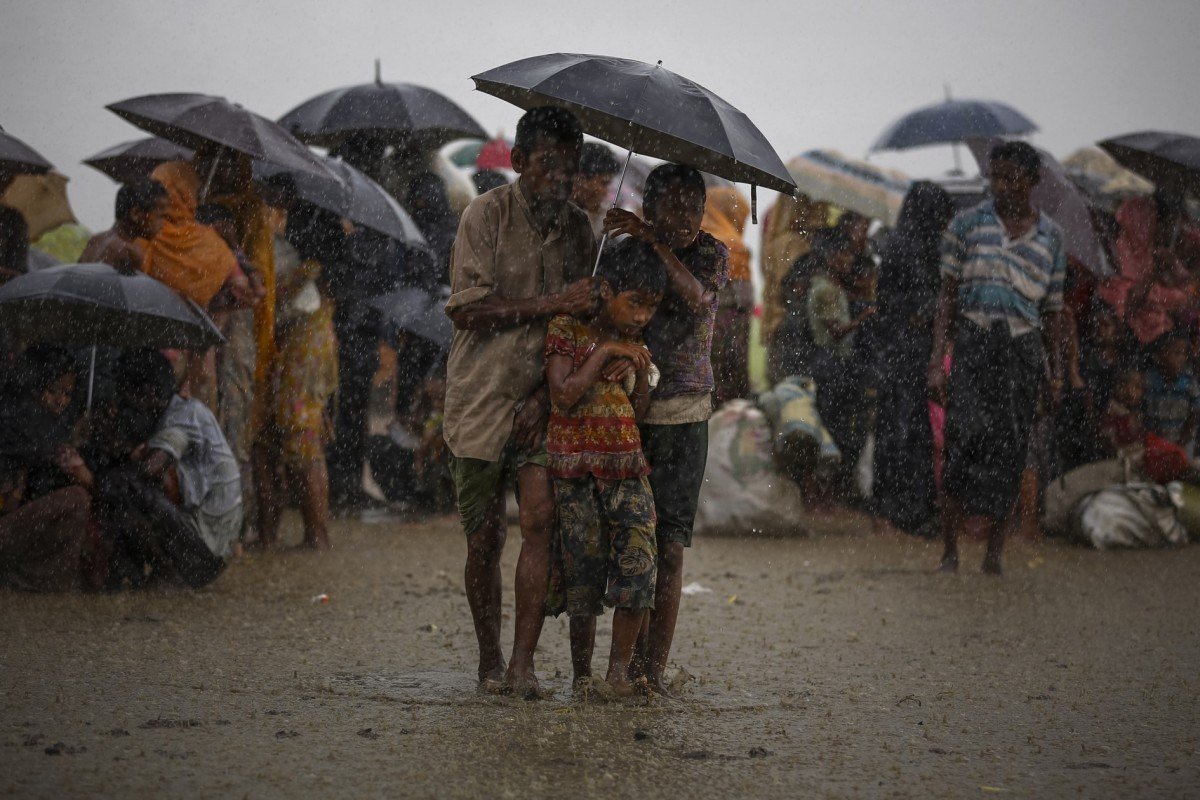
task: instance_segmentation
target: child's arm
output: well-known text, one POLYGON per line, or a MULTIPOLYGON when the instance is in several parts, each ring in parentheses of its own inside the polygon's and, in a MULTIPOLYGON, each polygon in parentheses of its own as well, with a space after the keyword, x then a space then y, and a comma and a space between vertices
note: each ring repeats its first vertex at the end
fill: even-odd
POLYGON ((556 407, 566 410, 573 408, 586 393, 600 378, 604 367, 613 357, 628 358, 640 372, 648 369, 649 353, 644 348, 616 341, 608 341, 596 346, 577 370, 573 370, 573 361, 571 357, 557 353, 549 354, 546 372, 551 398, 556 407))
POLYGON ((646 367, 638 370, 634 389, 629 395, 629 399, 634 411, 636 419, 640 420, 649 408, 650 402, 649 363, 646 367))

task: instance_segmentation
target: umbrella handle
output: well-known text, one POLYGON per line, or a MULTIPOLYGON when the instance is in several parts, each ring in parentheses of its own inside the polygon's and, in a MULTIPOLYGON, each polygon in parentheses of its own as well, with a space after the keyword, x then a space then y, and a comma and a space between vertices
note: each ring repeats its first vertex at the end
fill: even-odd
MULTIPOLYGON (((616 208, 619 195, 621 190, 634 153, 633 149, 630 149, 620 176, 619 181, 614 196, 614 200, 609 210, 616 208)), ((606 231, 602 237, 599 244, 592 274, 592 278, 596 276, 604 248, 608 241, 609 237, 606 231)))
POLYGON ((86 412, 90 413, 93 401, 93 394, 95 371, 97 352, 97 346, 93 344, 90 355, 90 362, 86 408, 86 412))
POLYGON ((213 160, 209 170, 203 187, 199 197, 199 203, 204 203, 207 199, 207 197, 214 179, 216 170, 221 157, 224 153, 225 147, 221 146, 213 160))

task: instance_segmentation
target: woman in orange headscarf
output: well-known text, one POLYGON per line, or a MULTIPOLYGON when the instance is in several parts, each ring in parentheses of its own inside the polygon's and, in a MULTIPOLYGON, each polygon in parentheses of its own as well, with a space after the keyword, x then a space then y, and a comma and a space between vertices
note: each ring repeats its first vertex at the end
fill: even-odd
POLYGON ((743 238, 750 204, 735 186, 719 186, 708 190, 701 228, 728 246, 729 282, 720 293, 713 340, 712 361, 714 376, 714 404, 719 406, 731 399, 747 397, 750 393, 748 368, 750 318, 753 308, 753 292, 751 280, 750 252, 743 238))
POLYGON ((167 193, 167 205, 161 232, 146 245, 145 272, 205 308, 237 265, 233 252, 213 229, 196 221, 200 179, 194 168, 186 162, 176 161, 159 165, 151 174, 151 178, 163 185, 167 193))

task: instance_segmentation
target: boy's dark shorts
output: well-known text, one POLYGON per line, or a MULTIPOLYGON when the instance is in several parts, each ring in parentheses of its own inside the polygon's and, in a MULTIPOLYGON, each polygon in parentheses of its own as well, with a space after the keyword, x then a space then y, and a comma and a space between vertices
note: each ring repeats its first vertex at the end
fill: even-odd
POLYGON ((706 467, 708 443, 708 422, 702 422, 666 425, 641 425, 640 430, 643 451, 651 467, 649 480, 654 496, 657 519, 657 543, 660 554, 668 543, 677 542, 690 548, 700 492, 706 467))
POLYGON ((510 446, 505 449, 498 461, 486 461, 481 459, 450 457, 450 471, 456 490, 457 504, 464 532, 468 537, 477 531, 484 523, 495 499, 498 494, 516 485, 516 476, 519 469, 527 465, 547 466, 547 455, 544 449, 534 453, 521 452, 510 446))
POLYGON ((565 610, 571 616, 599 616, 606 607, 637 610, 653 609, 655 600, 657 554, 654 502, 646 477, 599 481, 589 476, 578 478, 554 478, 554 486, 558 516, 553 544, 554 555, 547 601, 547 614, 554 616, 565 610))

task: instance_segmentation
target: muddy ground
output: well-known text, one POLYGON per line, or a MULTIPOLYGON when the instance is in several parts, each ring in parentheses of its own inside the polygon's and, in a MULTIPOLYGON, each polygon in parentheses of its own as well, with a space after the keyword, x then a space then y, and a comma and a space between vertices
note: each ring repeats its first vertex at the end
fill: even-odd
MULTIPOLYGON (((640 800, 781 796, 872 797, 1194 796, 1199 791, 1200 547, 1171 552, 1097 553, 1054 543, 1013 546, 1003 580, 978 575, 979 548, 967 549, 965 573, 951 578, 931 573, 938 550, 925 542, 870 539, 862 526, 793 539, 703 539, 690 552, 686 578, 712 590, 685 598, 674 656, 692 677, 680 701, 633 705, 577 705, 566 690, 569 665, 565 620, 547 623, 538 667, 557 696, 539 703, 479 695, 471 685, 475 648, 460 580, 464 543, 450 518, 426 522, 338 523, 333 554, 319 556, 297 551, 244 559, 203 592, 53 598, 0 592, 0 795, 35 797, 636 797, 640 800)), ((595 665, 602 668, 609 630, 602 621, 595 665)), ((506 582, 516 555, 515 531, 507 555, 506 582)))

